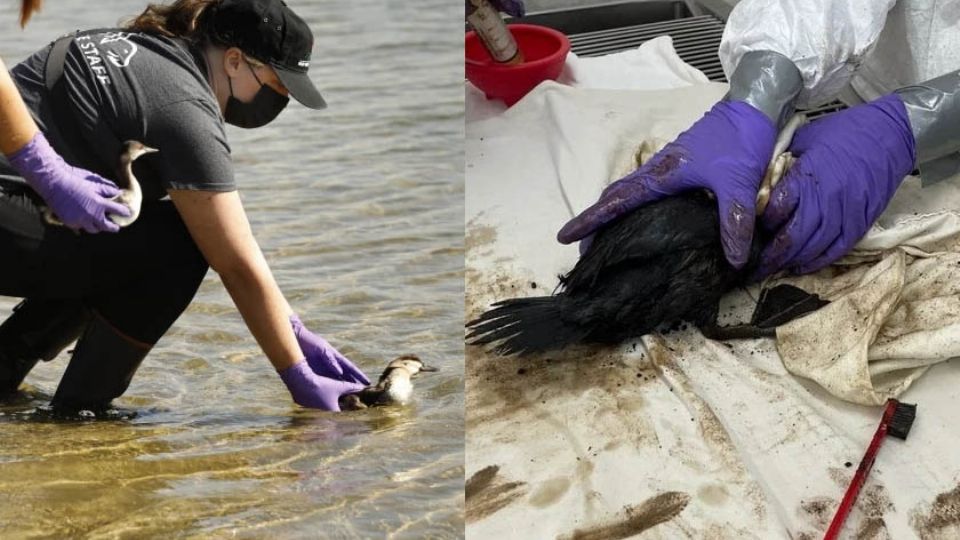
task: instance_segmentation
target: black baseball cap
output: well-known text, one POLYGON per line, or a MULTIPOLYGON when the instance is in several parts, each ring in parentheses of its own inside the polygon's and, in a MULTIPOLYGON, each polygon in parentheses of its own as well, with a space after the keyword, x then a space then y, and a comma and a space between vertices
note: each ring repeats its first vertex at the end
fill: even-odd
POLYGON ((210 38, 220 45, 237 47, 250 56, 273 67, 279 78, 294 99, 309 108, 322 109, 326 107, 326 102, 307 75, 313 43, 313 35, 306 23, 281 0, 223 0, 209 7, 206 18, 207 32, 210 38))

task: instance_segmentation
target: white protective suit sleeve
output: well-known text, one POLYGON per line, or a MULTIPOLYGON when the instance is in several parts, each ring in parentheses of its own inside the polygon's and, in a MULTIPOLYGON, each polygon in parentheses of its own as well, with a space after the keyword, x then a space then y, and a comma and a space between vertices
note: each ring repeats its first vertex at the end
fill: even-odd
POLYGON ((719 50, 719 56, 728 80, 744 54, 751 51, 774 51, 791 59, 800 71, 804 87, 797 98, 796 107, 809 108, 831 101, 845 87, 881 33, 888 13, 897 0, 742 0, 731 12, 726 25, 719 50))

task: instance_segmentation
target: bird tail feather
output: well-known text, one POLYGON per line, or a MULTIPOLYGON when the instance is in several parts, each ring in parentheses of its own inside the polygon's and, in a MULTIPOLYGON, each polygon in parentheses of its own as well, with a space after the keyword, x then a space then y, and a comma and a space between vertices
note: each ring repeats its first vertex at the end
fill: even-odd
POLYGON ((493 304, 492 308, 476 319, 466 324, 470 332, 467 336, 467 342, 472 345, 484 345, 499 342, 494 349, 498 354, 505 355, 518 354, 523 355, 551 350, 557 350, 582 340, 587 332, 578 326, 562 319, 562 304, 565 299, 562 295, 552 296, 507 299, 493 304))

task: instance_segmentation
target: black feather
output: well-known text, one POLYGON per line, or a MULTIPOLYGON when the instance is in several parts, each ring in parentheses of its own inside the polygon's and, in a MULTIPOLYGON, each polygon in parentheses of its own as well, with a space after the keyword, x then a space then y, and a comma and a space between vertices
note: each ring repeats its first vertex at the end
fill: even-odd
POLYGON ((570 309, 565 305, 568 299, 563 294, 554 296, 512 299, 495 303, 495 307, 470 323, 472 332, 466 337, 471 343, 480 345, 501 341, 495 349, 499 354, 527 353, 564 347, 578 342, 585 338, 586 334, 582 326, 564 319, 564 313, 570 309))

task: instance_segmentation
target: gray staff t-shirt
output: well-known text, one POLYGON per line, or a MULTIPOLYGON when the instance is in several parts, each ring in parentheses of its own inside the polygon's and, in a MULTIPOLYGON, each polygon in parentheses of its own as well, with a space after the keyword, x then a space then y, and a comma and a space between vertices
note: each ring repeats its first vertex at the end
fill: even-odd
POLYGON ((69 124, 58 123, 51 109, 44 79, 44 65, 52 47, 44 48, 13 68, 12 75, 34 117, 54 148, 69 162, 76 164, 87 162, 112 163, 116 161, 115 148, 98 133, 97 125, 113 134, 117 141, 134 139, 159 150, 157 154, 147 154, 135 162, 134 170, 147 199, 162 199, 168 189, 231 191, 236 189, 228 141, 218 105, 206 78, 204 60, 183 41, 157 35, 112 29, 74 37, 67 54, 64 70, 67 97, 81 135, 88 143, 79 148, 73 147, 49 126, 64 126, 69 124))

